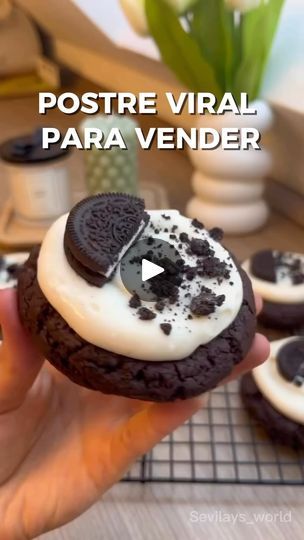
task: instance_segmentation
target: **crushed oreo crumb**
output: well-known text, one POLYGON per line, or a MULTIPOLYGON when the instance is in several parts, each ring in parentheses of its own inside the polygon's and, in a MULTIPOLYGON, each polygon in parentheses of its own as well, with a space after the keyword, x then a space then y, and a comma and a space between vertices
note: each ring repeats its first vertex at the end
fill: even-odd
POLYGON ((197 274, 197 269, 194 267, 188 267, 186 271, 186 278, 188 281, 192 281, 195 277, 197 274))
POLYGON ((204 229, 204 224, 199 221, 200 220, 194 219, 193 219, 191 223, 194 228, 199 229, 204 229))
POLYGON ((159 325, 161 326, 160 327, 164 334, 168 336, 171 332, 172 328, 172 325, 169 323, 163 323, 159 325))
POLYGON ((304 282, 304 274, 302 270, 302 263, 301 259, 297 258, 295 258, 291 264, 290 267, 290 271, 292 282, 295 285, 303 284, 304 282))
MULTIPOLYGON (((216 248, 211 246, 211 240, 201 230, 205 228, 202 223, 195 219, 191 222, 193 229, 191 234, 182 231, 172 222, 172 218, 164 213, 162 216, 166 221, 171 219, 171 223, 163 223, 161 227, 150 224, 151 234, 158 235, 160 231, 165 232, 172 241, 171 246, 172 254, 179 256, 173 263, 171 255, 167 257, 163 255, 161 247, 155 236, 150 239, 151 248, 145 255, 146 259, 164 268, 163 272, 151 280, 146 289, 154 295, 154 300, 151 309, 143 308, 139 297, 134 295, 130 301, 130 306, 137 310, 137 316, 142 320, 151 320, 156 318, 158 313, 164 312, 166 316, 159 326, 165 335, 169 335, 178 315, 176 310, 178 307, 185 321, 204 316, 211 318, 218 306, 221 306, 225 299, 224 295, 217 294, 213 288, 221 284, 224 279, 229 279, 233 266, 229 258, 223 261, 215 256, 216 248), (202 286, 199 277, 210 278, 209 288, 202 286)), ((223 236, 221 229, 215 227, 209 231, 210 238, 220 242, 223 236)), ((134 257, 134 262, 141 265, 142 257, 134 257)), ((230 281, 231 286, 235 283, 230 281)))
POLYGON ((169 298, 169 303, 172 304, 172 305, 176 303, 179 297, 179 292, 177 287, 175 287, 172 291, 172 293, 169 298))
POLYGON ((209 256, 213 254, 214 252, 210 246, 209 242, 207 240, 203 240, 198 238, 192 238, 191 242, 190 243, 190 251, 194 254, 200 256, 209 256))
POLYGON ((217 296, 211 290, 206 287, 202 287, 200 294, 192 298, 190 305, 190 310, 193 315, 198 316, 206 316, 211 314, 215 312, 216 308, 217 307, 222 305, 225 299, 225 295, 221 295, 217 296))
POLYGON ((197 271, 198 275, 202 276, 206 276, 210 278, 226 279, 230 279, 230 272, 225 262, 220 260, 216 257, 208 257, 202 261, 197 271))
POLYGON ((304 283, 304 275, 303 264, 300 258, 295 255, 295 254, 287 252, 277 252, 274 258, 276 268, 280 266, 286 268, 287 275, 289 275, 293 285, 299 285, 304 283))
POLYGON ((162 267, 165 271, 157 276, 151 281, 150 288, 151 292, 160 300, 162 298, 174 298, 174 301, 176 301, 178 297, 178 288, 181 284, 183 280, 182 271, 183 273, 183 264, 179 264, 176 262, 174 262, 167 257, 162 257, 164 258, 158 259, 152 258, 152 262, 154 262, 162 267))
POLYGON ((156 316, 156 314, 152 311, 149 309, 145 307, 141 307, 137 312, 139 316, 140 320, 151 320, 155 318, 156 316))
POLYGON ((136 309, 140 307, 141 305, 141 301, 137 293, 135 293, 131 298, 129 302, 129 305, 132 309, 136 309))
POLYGON ((161 300, 158 300, 155 304, 154 306, 157 311, 162 312, 164 310, 165 306, 165 302, 161 300))
POLYGON ((304 274, 294 274, 292 277, 292 281, 294 285, 300 285, 304 283, 304 274))
POLYGON ((220 242, 223 240, 224 234, 223 230, 222 229, 218 227, 214 227, 209 231, 209 235, 210 235, 212 239, 218 242, 220 242))
POLYGON ((189 237, 187 233, 182 232, 179 236, 179 240, 183 243, 188 243, 189 241, 189 237))

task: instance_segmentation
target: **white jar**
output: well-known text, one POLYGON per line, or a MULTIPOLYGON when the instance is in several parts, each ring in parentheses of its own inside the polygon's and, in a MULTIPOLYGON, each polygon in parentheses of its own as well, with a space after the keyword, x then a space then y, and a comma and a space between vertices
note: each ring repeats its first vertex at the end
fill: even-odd
POLYGON ((54 219, 70 210, 72 202, 68 162, 69 153, 58 145, 54 145, 48 150, 42 149, 40 133, 7 141, 0 146, 0 154, 8 178, 13 206, 18 218, 33 222, 49 221, 54 219))

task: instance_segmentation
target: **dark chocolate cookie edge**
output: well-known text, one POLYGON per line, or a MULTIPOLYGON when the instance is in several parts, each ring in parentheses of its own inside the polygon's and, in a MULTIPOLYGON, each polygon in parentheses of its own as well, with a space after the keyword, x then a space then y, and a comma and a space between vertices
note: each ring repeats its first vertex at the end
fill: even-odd
POLYGON ((246 274, 240 269, 244 292, 242 305, 237 316, 231 325, 207 345, 200 346, 187 358, 177 361, 153 362, 134 359, 112 353, 88 343, 72 330, 60 315, 50 304, 42 293, 37 280, 37 262, 39 251, 36 247, 32 252, 30 257, 19 277, 18 288, 18 301, 21 320, 39 349, 52 364, 77 384, 105 393, 152 401, 171 401, 193 397, 212 389, 218 385, 246 355, 251 345, 256 329, 255 307, 251 284, 246 274))
POLYGON ((264 397, 260 391, 251 373, 242 377, 240 384, 240 391, 243 402, 248 411, 267 432, 272 441, 284 445, 297 449, 304 448, 304 426, 295 422, 284 416, 273 407, 264 397))
POLYGON ((266 327, 275 328, 285 330, 291 330, 296 328, 304 324, 304 303, 293 304, 289 303, 284 304, 282 303, 277 303, 264 300, 262 312, 260 314, 258 318, 261 323, 266 327))

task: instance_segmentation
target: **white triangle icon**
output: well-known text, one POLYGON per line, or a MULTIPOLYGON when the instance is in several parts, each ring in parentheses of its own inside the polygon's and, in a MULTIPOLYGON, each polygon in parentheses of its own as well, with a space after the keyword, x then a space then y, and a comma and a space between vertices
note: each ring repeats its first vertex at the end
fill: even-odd
POLYGON ((149 261, 145 259, 142 259, 142 281, 144 282, 155 277, 156 276, 164 272, 164 268, 149 261))

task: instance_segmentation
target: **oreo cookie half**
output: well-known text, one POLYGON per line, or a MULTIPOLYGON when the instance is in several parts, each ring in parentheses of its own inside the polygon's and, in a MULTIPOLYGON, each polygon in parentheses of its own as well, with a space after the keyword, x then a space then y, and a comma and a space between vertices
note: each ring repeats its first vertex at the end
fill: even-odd
POLYGON ((89 197, 83 200, 72 209, 67 221, 64 239, 64 248, 67 259, 72 268, 82 277, 91 284, 101 286, 110 278, 117 265, 129 247, 140 235, 149 221, 149 215, 145 212, 144 201, 136 197, 125 194, 108 193, 89 197))
POLYGON ((74 270, 74 271, 90 284, 97 287, 101 287, 110 279, 103 275, 96 272, 91 271, 91 270, 80 263, 75 259, 67 245, 66 239, 64 236, 64 247, 66 258, 69 264, 74 270))
POLYGON ((279 350, 277 357, 277 361, 278 369, 280 373, 287 381, 292 382, 299 385, 304 383, 304 338, 299 338, 288 343, 279 350))
POLYGON ((258 252, 254 254, 251 260, 251 273, 257 278, 270 282, 275 283, 276 281, 276 260, 274 254, 272 250, 264 250, 258 252))

